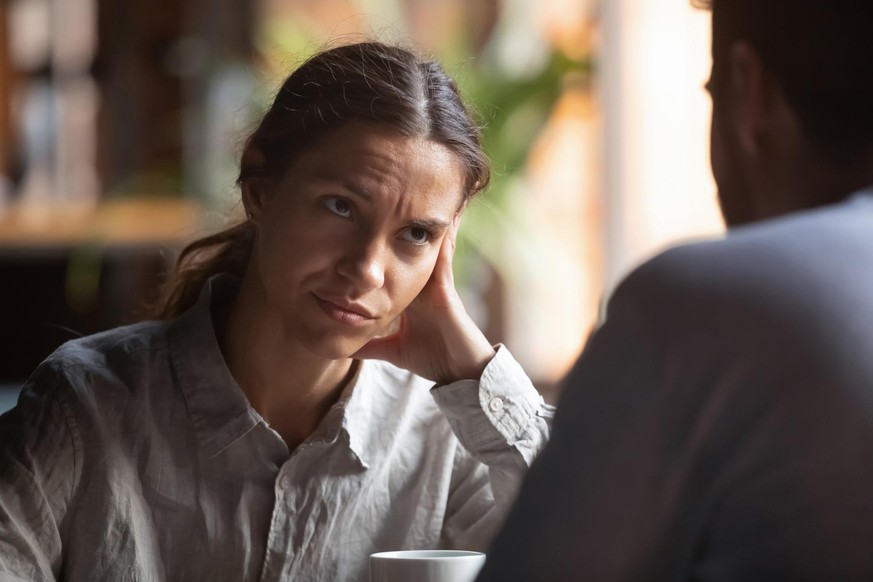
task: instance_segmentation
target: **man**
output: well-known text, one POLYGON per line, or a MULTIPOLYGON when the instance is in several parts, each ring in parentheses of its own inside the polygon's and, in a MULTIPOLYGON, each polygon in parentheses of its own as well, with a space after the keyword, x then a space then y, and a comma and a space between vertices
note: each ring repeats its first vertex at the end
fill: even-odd
POLYGON ((490 551, 479 581, 756 580, 873 580, 873 2, 869 0, 713 0, 712 165, 729 234, 724 240, 675 248, 639 268, 620 285, 608 305, 606 322, 595 333, 566 383, 551 442, 528 474, 516 506, 490 551))

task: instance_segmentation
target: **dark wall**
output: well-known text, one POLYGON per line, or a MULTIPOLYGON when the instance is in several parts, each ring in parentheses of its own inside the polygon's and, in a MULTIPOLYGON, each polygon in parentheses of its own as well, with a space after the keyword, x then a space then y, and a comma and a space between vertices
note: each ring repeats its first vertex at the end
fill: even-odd
POLYGON ((166 253, 160 249, 130 248, 105 251, 98 249, 59 250, 48 252, 0 255, 0 366, 0 385, 21 383, 44 358, 65 341, 143 319, 147 305, 155 299, 161 278, 168 264, 166 253))

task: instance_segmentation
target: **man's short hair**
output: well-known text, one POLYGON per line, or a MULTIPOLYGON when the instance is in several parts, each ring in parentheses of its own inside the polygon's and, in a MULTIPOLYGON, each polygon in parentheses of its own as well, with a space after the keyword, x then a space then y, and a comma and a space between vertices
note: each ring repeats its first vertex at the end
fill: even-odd
POLYGON ((865 151, 873 147, 873 0, 691 0, 694 5, 711 9, 713 13, 713 88, 716 94, 723 79, 727 51, 736 40, 745 40, 757 51, 768 70, 779 82, 787 101, 795 111, 807 135, 825 153, 843 156, 865 151))

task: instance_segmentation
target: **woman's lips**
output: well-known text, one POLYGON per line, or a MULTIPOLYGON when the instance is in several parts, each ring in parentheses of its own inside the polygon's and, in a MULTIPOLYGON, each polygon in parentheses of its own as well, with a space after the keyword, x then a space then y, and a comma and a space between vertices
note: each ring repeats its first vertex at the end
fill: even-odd
POLYGON ((338 304, 315 295, 315 299, 323 311, 330 317, 336 321, 349 325, 363 325, 375 318, 364 309, 356 305, 342 304, 338 304))

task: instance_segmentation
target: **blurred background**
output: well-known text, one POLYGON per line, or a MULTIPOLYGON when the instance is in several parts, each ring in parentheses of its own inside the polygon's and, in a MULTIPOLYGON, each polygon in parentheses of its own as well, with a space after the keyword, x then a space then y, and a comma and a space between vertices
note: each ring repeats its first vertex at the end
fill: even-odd
POLYGON ((629 269, 666 245, 691 237, 720 235, 722 229, 708 164, 708 98, 703 89, 709 69, 709 13, 695 10, 685 0, 93 0, 1 0, 0 5, 0 382, 0 409, 10 406, 21 384, 38 363, 63 341, 140 319, 183 243, 218 227, 228 216, 240 213, 234 182, 241 145, 283 78, 308 55, 323 48, 369 36, 405 43, 439 59, 457 80, 482 123, 495 174, 494 185, 471 206, 463 221, 455 271, 466 306, 492 341, 507 344, 549 400, 557 398, 560 382, 597 321, 600 302, 629 269))

